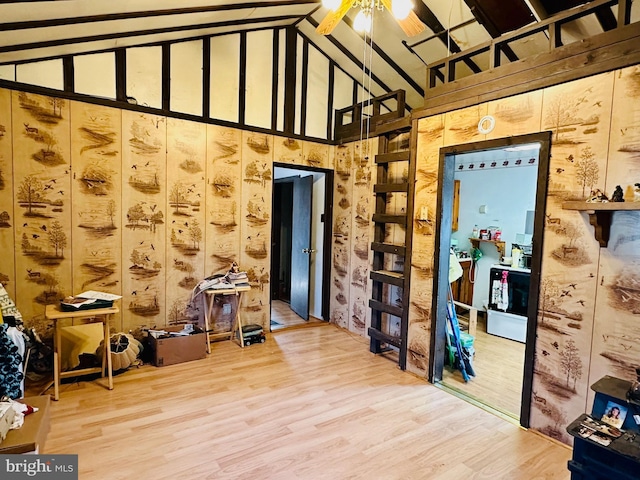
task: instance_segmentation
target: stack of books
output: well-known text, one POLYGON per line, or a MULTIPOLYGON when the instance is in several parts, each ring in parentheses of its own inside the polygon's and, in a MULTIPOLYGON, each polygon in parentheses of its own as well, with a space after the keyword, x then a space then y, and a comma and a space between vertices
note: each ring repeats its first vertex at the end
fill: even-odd
POLYGON ((241 285, 248 285, 249 282, 247 272, 230 272, 224 277, 228 282, 234 286, 241 285))

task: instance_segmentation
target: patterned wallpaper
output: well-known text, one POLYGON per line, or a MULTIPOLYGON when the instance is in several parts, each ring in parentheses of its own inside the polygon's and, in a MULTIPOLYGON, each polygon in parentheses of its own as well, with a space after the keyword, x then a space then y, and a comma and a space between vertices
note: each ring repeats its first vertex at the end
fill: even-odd
MULTIPOLYGON (((562 201, 585 200, 597 187, 610 196, 619 184, 627 201, 634 201, 634 184, 640 180, 640 68, 633 67, 561 85, 420 120, 419 127, 416 202, 435 210, 439 149, 444 146, 541 131, 553 131, 540 290, 531 424, 536 430, 566 443, 571 443, 565 427, 573 419, 590 408, 593 393, 588 387, 605 374, 633 380, 635 366, 640 365, 640 329, 638 322, 640 311, 640 212, 628 211, 615 213, 608 248, 600 248, 586 214, 562 209, 562 201), (496 128, 488 135, 478 134, 478 121, 488 113, 496 118, 496 128)), ((411 307, 409 337, 409 370, 423 376, 427 367, 431 300, 434 236, 417 230, 414 235, 411 307)))

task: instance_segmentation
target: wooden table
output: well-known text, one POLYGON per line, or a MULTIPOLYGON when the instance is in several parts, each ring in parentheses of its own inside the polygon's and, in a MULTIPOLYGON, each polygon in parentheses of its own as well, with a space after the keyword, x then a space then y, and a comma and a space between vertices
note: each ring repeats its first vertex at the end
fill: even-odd
POLYGON ((250 290, 252 288, 248 285, 236 285, 238 286, 221 289, 210 289, 204 290, 206 306, 205 311, 205 324, 207 348, 207 353, 211 353, 210 340, 210 334, 209 330, 212 317, 214 301, 216 295, 237 295, 237 304, 236 313, 232 323, 232 329, 228 332, 224 332, 213 335, 224 336, 229 335, 232 342, 236 331, 239 331, 239 342, 241 347, 244 347, 244 341, 242 333, 242 323, 240 311, 242 293, 250 290))
POLYGON ((64 312, 60 310, 59 305, 54 304, 46 305, 45 314, 45 318, 54 322, 54 400, 59 400, 59 386, 61 378, 74 377, 94 373, 100 373, 103 378, 106 367, 108 377, 108 386, 109 390, 113 390, 112 362, 110 351, 110 342, 109 321, 111 315, 120 312, 117 307, 93 309, 64 312), (74 319, 89 319, 91 323, 98 322, 102 322, 104 327, 104 343, 102 363, 101 367, 94 367, 62 372, 60 363, 61 341, 61 330, 59 327, 59 320, 74 319))

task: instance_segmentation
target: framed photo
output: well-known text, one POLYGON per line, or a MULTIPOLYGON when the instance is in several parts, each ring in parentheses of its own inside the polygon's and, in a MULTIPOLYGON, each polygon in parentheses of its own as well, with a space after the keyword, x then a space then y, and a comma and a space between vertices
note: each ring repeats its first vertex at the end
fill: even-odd
POLYGON ((609 401, 606 406, 604 414, 601 420, 606 423, 612 426, 617 428, 621 428, 623 424, 627 414, 627 408, 623 406, 612 401, 609 401))

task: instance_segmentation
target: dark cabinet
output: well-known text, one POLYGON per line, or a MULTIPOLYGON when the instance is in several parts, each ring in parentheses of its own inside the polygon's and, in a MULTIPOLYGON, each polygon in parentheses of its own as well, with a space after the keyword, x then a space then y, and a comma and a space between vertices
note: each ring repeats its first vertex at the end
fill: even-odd
POLYGON ((626 394, 632 383, 615 377, 605 376, 590 387, 596 392, 591 415, 583 414, 568 426, 567 430, 574 438, 573 456, 568 465, 572 480, 637 480, 640 476, 640 432, 634 416, 640 415, 640 404, 627 400, 626 394), (624 411, 621 428, 609 427, 600 420, 612 407, 624 411))

